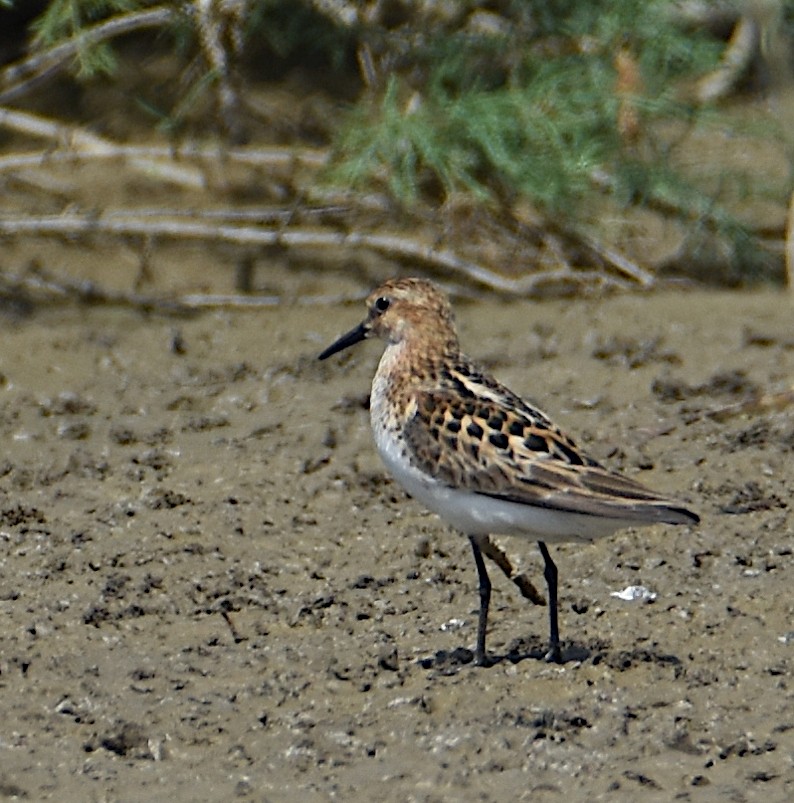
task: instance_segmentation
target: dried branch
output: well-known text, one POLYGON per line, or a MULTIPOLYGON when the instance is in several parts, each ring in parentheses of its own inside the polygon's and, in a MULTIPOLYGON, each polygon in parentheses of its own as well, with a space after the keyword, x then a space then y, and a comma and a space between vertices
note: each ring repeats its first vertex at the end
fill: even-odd
POLYGON ((91 27, 86 28, 70 39, 43 52, 32 55, 19 62, 0 70, 0 104, 17 98, 42 82, 54 76, 67 67, 70 60, 82 49, 130 32, 147 28, 164 26, 175 17, 174 9, 162 6, 147 10, 120 15, 91 27))
MULTIPOLYGON (((505 275, 452 250, 422 241, 419 237, 391 233, 296 227, 291 224, 311 217, 320 226, 339 226, 338 215, 367 210, 382 215, 389 203, 380 196, 323 191, 304 177, 307 198, 329 200, 328 205, 229 212, 218 210, 201 213, 188 213, 171 210, 116 211, 90 216, 72 214, 44 217, 10 217, 0 220, 0 233, 12 236, 26 233, 43 236, 111 235, 140 237, 149 242, 161 238, 223 242, 244 246, 279 246, 287 248, 369 249, 398 260, 421 263, 433 270, 455 274, 469 282, 507 294, 538 295, 549 287, 604 288, 651 287, 655 278, 630 260, 590 237, 546 223, 546 227, 529 233, 524 223, 511 234, 500 226, 501 235, 513 237, 518 256, 538 268, 544 264, 543 255, 526 251, 527 238, 545 243, 545 252, 554 254, 550 268, 519 276, 505 275), (564 252, 571 247, 590 255, 596 270, 576 270, 564 252)), ((327 162, 330 153, 325 149, 243 148, 221 151, 213 147, 188 145, 177 148, 124 146, 78 127, 68 126, 33 114, 0 108, 0 126, 58 143, 59 150, 0 157, 0 172, 99 159, 116 159, 145 176, 204 191, 220 167, 232 163, 293 170, 304 168, 312 179, 327 162)))
POLYGON ((193 14, 203 54, 217 83, 217 118, 233 141, 240 141, 242 133, 240 128, 239 111, 240 102, 238 94, 233 85, 226 43, 230 39, 235 56, 242 52, 242 28, 246 13, 247 0, 234 0, 234 2, 218 3, 211 0, 193 0, 193 14))
POLYGON ((760 42, 759 28, 755 20, 749 16, 742 16, 736 25, 718 66, 714 71, 700 79, 696 91, 697 100, 701 103, 709 103, 723 98, 728 95, 748 69, 759 50, 760 42))
POLYGON ((339 294, 335 295, 293 296, 259 295, 188 294, 171 297, 120 291, 109 291, 90 281, 76 281, 52 276, 40 269, 26 274, 0 274, 0 291, 6 296, 13 296, 42 303, 75 303, 127 307, 138 310, 170 315, 188 315, 203 310, 223 308, 228 309, 247 309, 280 306, 286 304, 304 306, 324 306, 362 300, 364 293, 354 296, 339 294))
MULTIPOLYGON (((318 247, 334 246, 365 247, 404 259, 417 260, 439 269, 449 268, 484 286, 507 293, 526 294, 553 283, 589 283, 624 288, 636 283, 645 288, 653 286, 655 277, 624 255, 587 235, 558 227, 554 235, 548 228, 543 234, 543 241, 557 256, 557 267, 528 277, 512 278, 467 260, 448 250, 435 248, 400 235, 349 234, 315 232, 293 236, 254 228, 249 232, 236 228, 230 232, 196 229, 173 219, 189 217, 222 218, 228 221, 289 222, 296 214, 295 210, 270 210, 238 212, 181 213, 174 210, 140 210, 133 213, 108 213, 103 216, 105 232, 112 221, 120 219, 136 233, 152 236, 197 237, 203 239, 224 239, 241 244, 272 244, 318 247), (581 250, 629 281, 583 279, 583 272, 574 270, 565 258, 560 240, 581 250), (145 217, 171 218, 171 222, 144 222, 145 217)), ((307 169, 313 173, 325 166, 330 156, 326 149, 272 147, 258 149, 236 148, 220 152, 217 148, 187 144, 176 148, 124 146, 77 128, 62 125, 31 114, 0 108, 0 125, 58 141, 66 148, 60 151, 0 156, 0 172, 99 159, 117 159, 152 178, 162 178, 178 184, 207 190, 212 172, 206 168, 222 162, 270 168, 307 169), (198 163, 199 167, 190 167, 189 162, 198 163)), ((306 189, 311 198, 328 200, 326 207, 299 210, 302 215, 336 214, 354 209, 384 212, 389 206, 383 197, 322 190, 314 186, 306 189)), ((40 219, 31 219, 27 224, 11 219, 5 221, 6 227, 28 225, 44 234, 54 234, 53 228, 63 227, 63 233, 80 233, 92 228, 97 231, 98 219, 40 219)))
MULTIPOLYGON (((155 239, 198 240, 228 243, 243 246, 279 246, 285 248, 347 249, 368 249, 395 259, 421 263, 432 269, 462 275, 469 281, 492 290, 519 295, 534 295, 550 284, 609 286, 625 289, 630 286, 627 282, 602 272, 574 270, 567 266, 513 278, 496 272, 480 264, 463 258, 448 249, 438 248, 403 235, 302 229, 265 229, 257 227, 178 220, 154 219, 118 212, 111 215, 83 216, 72 214, 34 217, 30 215, 0 218, 0 235, 13 236, 28 234, 43 236, 84 236, 107 235, 155 239)), ((642 286, 651 286, 651 275, 642 286)))
MULTIPOLYGON (((0 104, 15 100, 32 89, 63 71, 80 51, 124 34, 148 28, 160 28, 172 22, 179 13, 172 8, 162 6, 151 9, 118 15, 98 24, 85 28, 69 39, 41 53, 36 53, 0 71, 0 104)), ((219 3, 208 0, 194 0, 183 5, 184 13, 192 16, 204 57, 217 82, 218 117, 231 133, 237 134, 239 100, 232 83, 226 41, 231 41, 237 55, 242 48, 242 26, 245 19, 247 0, 219 3)))
POLYGON ((165 160, 176 162, 217 163, 221 161, 255 167, 320 169, 326 165, 329 155, 326 149, 274 147, 220 150, 216 147, 187 144, 172 147, 162 146, 130 146, 119 144, 105 138, 99 138, 78 128, 73 128, 44 120, 33 115, 0 108, 0 124, 34 135, 56 140, 65 149, 57 151, 46 151, 8 155, 0 158, 0 172, 27 168, 48 167, 54 164, 100 160, 108 160, 158 162, 165 160), (68 136, 69 131, 77 132, 77 139, 82 140, 83 136, 102 142, 101 149, 75 149, 69 147, 73 139, 68 136), (67 140, 57 138, 59 133, 65 133, 67 140))
POLYGON ((150 311, 155 311, 172 314, 188 314, 189 308, 176 301, 158 296, 148 296, 133 292, 128 293, 108 291, 89 281, 75 281, 52 278, 40 269, 24 275, 8 274, 0 274, 0 287, 5 295, 15 295, 25 299, 48 303, 67 302, 78 302, 88 304, 102 304, 124 306, 150 311))
POLYGON ((642 287, 649 288, 653 286, 656 280, 654 276, 624 255, 599 242, 591 236, 568 231, 567 237, 576 239, 588 250, 620 273, 637 283, 642 287))
MULTIPOLYGON (((0 108, 0 126, 33 136, 55 141, 68 149, 71 153, 81 153, 96 157, 109 158, 118 156, 120 152, 120 145, 75 126, 69 126, 54 122, 36 115, 6 108, 0 108)), ((164 181, 190 188, 199 189, 205 186, 205 178, 202 172, 195 168, 176 164, 169 154, 167 159, 155 159, 129 155, 125 159, 131 168, 149 175, 155 175, 164 181)))

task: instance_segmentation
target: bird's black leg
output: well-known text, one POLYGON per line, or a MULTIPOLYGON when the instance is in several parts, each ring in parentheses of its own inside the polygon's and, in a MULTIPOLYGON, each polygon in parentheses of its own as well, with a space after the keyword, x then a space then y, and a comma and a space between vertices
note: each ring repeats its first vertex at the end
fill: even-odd
POLYGON ((486 641, 487 621, 491 592, 491 584, 477 537, 469 536, 479 579, 479 587, 480 605, 475 656, 475 663, 480 666, 488 666, 489 662, 487 658, 485 649, 486 641))
POLYGON ((544 560, 544 576, 546 580, 548 589, 548 599, 550 623, 550 637, 549 650, 545 657, 548 662, 562 663, 562 659, 558 625, 558 588, 557 584, 558 574, 557 568, 544 542, 539 541, 538 545, 544 560))

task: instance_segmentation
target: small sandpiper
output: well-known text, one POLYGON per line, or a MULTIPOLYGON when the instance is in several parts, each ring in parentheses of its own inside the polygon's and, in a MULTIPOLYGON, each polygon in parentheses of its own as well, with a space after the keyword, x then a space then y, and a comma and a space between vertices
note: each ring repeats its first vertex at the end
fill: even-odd
POLYGON ((386 466, 407 492, 469 538, 478 573, 480 602, 475 661, 487 666, 486 635, 491 585, 482 553, 489 554, 489 535, 515 535, 536 539, 544 560, 550 620, 549 661, 562 662, 558 623, 557 570, 546 543, 567 542, 589 543, 623 528, 657 524, 698 524, 699 516, 682 505, 604 467, 582 451, 546 414, 517 396, 461 352, 448 297, 434 284, 421 278, 388 280, 367 297, 367 318, 320 354, 321 361, 371 336, 387 342, 372 384, 370 410, 376 446, 386 466))

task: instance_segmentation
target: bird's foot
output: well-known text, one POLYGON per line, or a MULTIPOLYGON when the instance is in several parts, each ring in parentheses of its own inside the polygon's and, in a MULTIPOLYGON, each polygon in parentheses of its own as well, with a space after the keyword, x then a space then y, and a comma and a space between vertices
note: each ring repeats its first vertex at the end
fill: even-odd
POLYGON ((544 658, 545 662, 552 663, 562 664, 563 662, 561 648, 559 643, 552 643, 544 658))

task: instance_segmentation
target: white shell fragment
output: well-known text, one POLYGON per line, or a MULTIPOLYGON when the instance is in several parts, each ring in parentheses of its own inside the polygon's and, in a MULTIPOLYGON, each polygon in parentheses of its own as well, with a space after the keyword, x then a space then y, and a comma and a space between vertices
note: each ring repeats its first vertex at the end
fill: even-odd
POLYGON ((612 592, 610 596, 618 598, 622 600, 631 602, 636 601, 645 601, 650 602, 656 599, 657 595, 656 593, 643 586, 631 585, 620 591, 612 592))
POLYGON ((445 632, 456 631, 461 629, 466 626, 466 620, 464 619, 454 618, 442 624, 440 629, 445 632))

